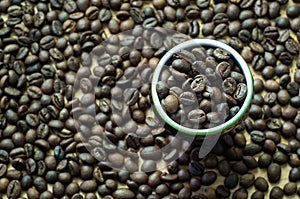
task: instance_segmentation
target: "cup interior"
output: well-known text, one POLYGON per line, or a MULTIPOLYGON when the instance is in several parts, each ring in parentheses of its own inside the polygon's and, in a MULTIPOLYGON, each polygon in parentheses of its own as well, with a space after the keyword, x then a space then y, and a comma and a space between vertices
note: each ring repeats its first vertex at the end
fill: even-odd
POLYGON ((250 105, 254 90, 253 85, 253 77, 249 67, 245 61, 238 52, 228 45, 222 42, 210 39, 193 39, 182 43, 174 47, 170 50, 162 57, 157 66, 155 70, 152 78, 151 87, 151 93, 153 102, 156 110, 162 119, 168 124, 180 132, 193 135, 198 135, 203 136, 220 133, 236 124, 244 115, 247 111, 250 105), (247 94, 241 107, 238 113, 227 121, 217 126, 211 128, 205 129, 199 129, 189 128, 177 123, 172 119, 171 119, 162 106, 157 92, 157 85, 160 79, 160 75, 164 68, 175 53, 182 49, 186 49, 195 48, 200 46, 205 47, 220 48, 230 53, 239 67, 245 78, 247 89, 247 94))

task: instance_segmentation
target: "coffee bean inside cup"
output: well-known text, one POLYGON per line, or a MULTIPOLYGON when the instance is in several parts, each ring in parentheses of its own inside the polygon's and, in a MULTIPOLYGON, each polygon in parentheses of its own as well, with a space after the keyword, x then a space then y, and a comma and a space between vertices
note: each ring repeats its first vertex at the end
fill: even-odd
POLYGON ((201 46, 196 48, 182 49, 178 52, 175 52, 167 62, 161 73, 160 81, 157 84, 157 92, 162 106, 168 115, 176 122, 186 127, 191 127, 197 129, 205 129, 222 124, 234 117, 240 109, 244 101, 247 94, 247 87, 244 76, 239 67, 239 64, 231 54, 223 49, 201 46))

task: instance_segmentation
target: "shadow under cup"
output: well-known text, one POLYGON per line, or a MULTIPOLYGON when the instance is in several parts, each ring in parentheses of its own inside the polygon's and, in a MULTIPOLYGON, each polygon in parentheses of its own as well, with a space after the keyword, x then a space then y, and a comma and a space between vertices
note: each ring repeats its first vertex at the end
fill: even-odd
POLYGON ((250 105, 254 90, 253 83, 253 78, 250 69, 245 61, 238 52, 233 49, 233 48, 222 42, 210 39, 193 39, 182 43, 174 47, 170 50, 162 57, 157 66, 154 72, 151 84, 151 92, 152 98, 155 108, 157 112, 164 121, 173 128, 180 132, 192 135, 196 135, 201 136, 211 135, 219 133, 224 133, 234 128, 239 121, 244 117, 250 105), (189 128, 182 125, 176 122, 168 116, 161 104, 157 91, 157 84, 160 79, 161 73, 167 65, 166 63, 170 60, 175 53, 182 49, 188 49, 195 48, 200 46, 205 47, 220 48, 226 51, 231 54, 244 76, 246 81, 247 89, 247 94, 241 107, 238 113, 233 117, 224 123, 214 127, 206 129, 199 129, 189 128))

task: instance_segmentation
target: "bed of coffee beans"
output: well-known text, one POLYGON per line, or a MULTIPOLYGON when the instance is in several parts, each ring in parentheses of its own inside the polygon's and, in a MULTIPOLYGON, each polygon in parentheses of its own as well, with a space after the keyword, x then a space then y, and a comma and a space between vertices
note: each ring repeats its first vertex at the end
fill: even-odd
POLYGON ((230 53, 220 48, 210 48, 198 47, 189 50, 183 49, 173 55, 166 63, 171 63, 170 67, 166 65, 161 74, 160 80, 157 84, 157 92, 164 109, 175 122, 184 126, 199 129, 205 129, 219 125, 224 123, 237 114, 241 107, 247 94, 247 86, 243 75, 238 65, 230 53))
MULTIPOLYGON (((300 162, 300 100, 299 95, 300 73, 299 43, 300 37, 300 0, 192 0, 154 0, 150 1, 132 0, 26 0, 0 0, 0 193, 3 198, 50 199, 54 198, 71 199, 120 198, 155 199, 190 198, 194 199, 231 198, 237 199, 250 198, 299 198, 300 162), (175 30, 191 38, 205 37, 220 40, 227 43, 239 52, 253 70, 255 92, 249 112, 249 117, 237 125, 234 130, 221 136, 211 152, 204 159, 199 159, 197 154, 203 141, 195 140, 177 160, 171 159, 185 143, 174 138, 174 130, 167 126, 157 127, 159 118, 155 115, 148 115, 148 111, 151 107, 150 85, 141 81, 134 81, 135 89, 131 89, 128 104, 123 116, 133 117, 122 129, 116 125, 121 118, 111 112, 112 95, 117 80, 128 77, 139 67, 138 74, 150 78, 157 64, 168 48, 164 46, 157 48, 158 44, 167 45, 169 40, 158 40, 157 34, 151 35, 141 32, 141 27, 151 27, 175 30), (97 136, 86 140, 85 133, 96 134, 100 132, 105 134, 114 145, 107 145, 107 150, 115 151, 114 146, 129 151, 137 155, 125 159, 123 153, 110 153, 107 158, 114 163, 114 167, 97 159, 102 157, 102 147, 92 148, 100 143, 97 136), (149 153, 157 151, 169 143, 174 147, 169 156, 157 155, 170 160, 165 169, 160 169, 149 153), (97 69, 90 67, 90 52, 104 40, 108 40, 106 51, 99 59, 97 69), (130 29, 134 30, 137 38, 123 41, 140 48, 119 48, 120 39, 114 35, 130 29), (72 97, 75 83, 79 76, 84 97, 72 97), (90 95, 92 82, 100 76, 101 81, 94 90, 94 97, 90 95), (139 37, 150 39, 150 45, 140 45, 139 37), (85 105, 85 109, 71 109, 78 103, 85 105), (76 113, 85 113, 79 120, 73 118, 76 113), (96 110, 96 117, 91 119, 91 110, 96 110), (126 169, 115 169, 115 167, 125 164, 126 169), (137 139, 133 134, 144 135, 137 139), (138 164, 133 160, 142 157, 138 164), (95 149, 91 154, 89 148, 95 149)), ((176 35, 170 40, 179 44, 186 39, 176 35)))

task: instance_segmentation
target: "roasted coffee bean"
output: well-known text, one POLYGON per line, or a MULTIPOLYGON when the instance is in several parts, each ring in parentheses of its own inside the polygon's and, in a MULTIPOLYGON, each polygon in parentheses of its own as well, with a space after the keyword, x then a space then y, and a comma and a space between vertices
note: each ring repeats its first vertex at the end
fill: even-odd
POLYGON ((230 165, 228 161, 224 160, 223 160, 221 161, 220 161, 218 165, 218 169, 221 175, 226 176, 228 176, 230 172, 230 165))
POLYGON ((207 8, 210 4, 210 2, 206 0, 197 0, 196 3, 196 5, 200 8, 207 8))
POLYGON ((253 143, 249 143, 251 144, 247 144, 244 149, 243 153, 245 154, 243 155, 254 155, 258 153, 262 150, 262 147, 260 145, 253 143))
POLYGON ((8 185, 7 190, 7 194, 8 198, 10 198, 14 199, 18 198, 21 193, 21 183, 17 180, 12 180, 8 185))
POLYGON ((281 151, 277 151, 276 153, 275 151, 274 158, 274 163, 283 164, 287 162, 288 162, 288 156, 286 155, 282 152, 281 151))
POLYGON ((224 185, 220 185, 216 188, 215 192, 217 196, 224 197, 229 197, 230 196, 230 192, 224 185))
POLYGON ((255 181, 255 176, 253 174, 249 173, 249 174, 242 175, 240 178, 240 186, 245 187, 243 188, 247 188, 253 185, 255 181))
POLYGON ((267 191, 269 186, 267 182, 264 178, 260 177, 259 177, 255 179, 254 185, 256 188, 257 189, 260 191, 265 192, 267 191))
POLYGON ((138 24, 143 22, 144 20, 144 14, 141 12, 142 11, 136 8, 131 8, 129 13, 130 13, 131 16, 136 23, 138 23, 138 24))
POLYGON ((215 172, 211 171, 206 171, 208 172, 204 172, 201 178, 201 183, 204 185, 210 185, 216 180, 217 176, 215 172))
POLYGON ((283 198, 284 194, 283 190, 279 187, 278 186, 274 186, 271 191, 270 194, 270 198, 272 199, 279 198, 283 198))
POLYGON ((118 198, 129 198, 127 199, 131 198, 135 198, 135 196, 134 192, 130 191, 132 190, 126 189, 122 188, 124 189, 119 189, 114 192, 113 193, 113 197, 118 198))
POLYGON ((290 5, 292 6, 288 6, 286 9, 287 15, 289 18, 294 18, 298 16, 299 16, 300 12, 300 7, 297 5, 290 5))
POLYGON ((272 182, 276 182, 280 180, 281 174, 281 169, 280 165, 276 164, 277 163, 273 163, 269 165, 267 172, 269 181, 272 182))
POLYGON ((4 150, 1 149, 0 152, 0 162, 3 163, 7 163, 8 159, 9 161, 8 157, 9 159, 9 154, 4 150))
POLYGON ((292 168, 289 173, 289 180, 292 182, 296 182, 300 177, 300 172, 298 168, 292 168))
POLYGON ((0 163, 0 175, 1 177, 4 176, 4 175, 7 171, 7 166, 4 164, 0 163))
MULTIPOLYGON (((199 35, 200 27, 200 26, 196 20, 192 20, 190 23, 189 31, 188 31, 190 36, 193 38, 197 37, 199 35)), ((182 31, 183 33, 187 31, 182 31)))
POLYGON ((224 184, 226 188, 231 189, 237 186, 238 182, 238 178, 237 174, 232 174, 228 176, 227 176, 224 181, 224 184))
POLYGON ((290 54, 295 54, 299 53, 300 49, 299 44, 297 44, 293 39, 289 39, 285 42, 285 46, 288 52, 292 53, 290 54))
POLYGON ((188 5, 185 9, 185 16, 190 19, 195 19, 200 16, 200 11, 198 7, 193 5, 188 5))
POLYGON ((191 174, 196 175, 202 175, 204 170, 204 169, 203 165, 197 162, 191 162, 189 165, 189 172, 190 170, 191 174))
POLYGON ((161 150, 158 147, 154 146, 150 146, 143 148, 141 152, 141 157, 144 159, 149 159, 156 160, 161 158, 162 154, 161 150))
POLYGON ((293 182, 289 182, 285 184, 283 188, 283 193, 284 191, 285 195, 289 196, 295 194, 297 190, 297 184, 293 182))

